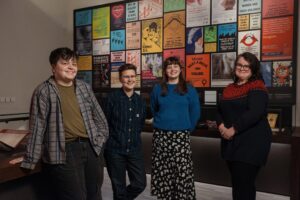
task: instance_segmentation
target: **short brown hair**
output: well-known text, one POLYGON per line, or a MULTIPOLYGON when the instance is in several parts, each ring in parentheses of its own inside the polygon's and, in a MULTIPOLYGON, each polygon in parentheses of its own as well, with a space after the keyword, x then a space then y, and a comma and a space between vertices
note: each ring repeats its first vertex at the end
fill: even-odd
POLYGON ((119 78, 121 78, 122 74, 123 71, 130 70, 134 70, 135 74, 136 74, 137 69, 135 65, 128 63, 124 63, 126 64, 121 65, 118 70, 119 72, 119 78))

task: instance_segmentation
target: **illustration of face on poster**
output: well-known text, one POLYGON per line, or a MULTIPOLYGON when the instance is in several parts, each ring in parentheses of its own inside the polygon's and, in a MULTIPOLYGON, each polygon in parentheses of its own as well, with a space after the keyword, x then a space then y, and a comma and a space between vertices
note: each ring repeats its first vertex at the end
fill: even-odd
POLYGON ((199 53, 203 53, 203 31, 202 27, 197 27, 199 28, 193 28, 187 29, 186 46, 186 52, 189 54, 199 53))
POLYGON ((162 52, 162 19, 155 19, 153 20, 142 21, 142 53, 147 53, 162 52))
POLYGON ((123 4, 119 4, 111 7, 111 30, 122 29, 126 28, 125 27, 125 5, 123 4))

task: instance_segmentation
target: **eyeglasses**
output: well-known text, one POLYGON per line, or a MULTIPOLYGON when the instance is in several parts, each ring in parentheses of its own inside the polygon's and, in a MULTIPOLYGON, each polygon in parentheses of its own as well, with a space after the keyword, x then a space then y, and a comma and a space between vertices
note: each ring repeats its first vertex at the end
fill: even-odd
POLYGON ((122 78, 127 79, 131 78, 132 79, 136 78, 136 75, 122 75, 122 78))
POLYGON ((237 69, 249 70, 250 69, 250 65, 244 64, 246 65, 243 65, 239 63, 237 63, 236 66, 237 69))

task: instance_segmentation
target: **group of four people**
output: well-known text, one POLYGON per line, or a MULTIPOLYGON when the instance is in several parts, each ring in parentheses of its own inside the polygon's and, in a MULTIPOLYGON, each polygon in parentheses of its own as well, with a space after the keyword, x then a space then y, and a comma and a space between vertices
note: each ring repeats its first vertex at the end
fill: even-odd
MULTIPOLYGON (((142 147, 141 134, 146 116, 146 105, 142 98, 134 90, 136 83, 136 67, 131 64, 124 64, 119 69, 119 79, 123 87, 110 93, 103 104, 103 112, 89 85, 76 79, 77 69, 77 57, 74 51, 67 48, 59 48, 52 51, 49 58, 52 69, 53 75, 37 87, 33 94, 31 104, 29 129, 31 134, 28 140, 27 150, 20 167, 33 169, 42 156, 43 169, 47 172, 57 191, 57 199, 70 200, 101 200, 101 186, 103 182, 103 176, 104 156, 108 173, 112 184, 114 199, 134 199, 146 188, 146 177, 142 147), (126 183, 126 173, 129 179, 129 184, 126 183)), ((177 57, 170 57, 164 61, 162 82, 154 86, 151 96, 150 105, 154 120, 153 129, 151 181, 151 193, 159 199, 174 200, 190 200, 196 199, 190 138, 190 134, 195 128, 200 116, 200 106, 199 97, 196 89, 185 81, 183 75, 183 67, 177 57)), ((224 89, 223 95, 218 106, 219 110, 217 117, 218 128, 222 139, 222 156, 227 162, 231 174, 234 200, 255 200, 255 178, 261 165, 265 164, 270 147, 271 139, 271 131, 266 118, 268 95, 259 70, 259 62, 253 54, 245 53, 237 57, 233 73, 234 82, 224 89)))

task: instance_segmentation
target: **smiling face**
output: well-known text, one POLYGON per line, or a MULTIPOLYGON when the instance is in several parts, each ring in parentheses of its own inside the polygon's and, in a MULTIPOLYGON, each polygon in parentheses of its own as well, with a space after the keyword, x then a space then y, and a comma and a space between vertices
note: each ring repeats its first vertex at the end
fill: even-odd
POLYGON ((170 64, 166 67, 166 71, 165 72, 168 79, 168 82, 177 82, 179 81, 179 77, 181 72, 181 69, 179 65, 177 64, 170 64))
POLYGON ((122 73, 120 77, 120 82, 122 83, 122 87, 125 91, 129 92, 127 91, 133 91, 136 84, 136 74, 135 70, 131 69, 127 69, 127 70, 122 71, 122 73))
POLYGON ((57 61, 57 63, 52 65, 52 71, 56 82, 61 85, 64 86, 70 86, 73 84, 73 80, 74 80, 77 73, 77 63, 75 58, 72 58, 68 60, 65 60, 61 58, 57 61))
POLYGON ((238 78, 239 79, 238 82, 240 84, 246 83, 252 75, 252 72, 250 67, 250 63, 246 61, 243 57, 241 57, 237 60, 235 68, 235 74, 238 78))

